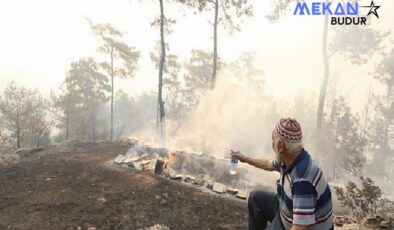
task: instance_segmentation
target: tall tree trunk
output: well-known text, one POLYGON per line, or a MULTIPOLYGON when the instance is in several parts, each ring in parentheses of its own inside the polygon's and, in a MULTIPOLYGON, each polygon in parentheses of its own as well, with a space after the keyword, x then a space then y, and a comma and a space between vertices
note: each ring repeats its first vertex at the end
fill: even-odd
POLYGON ((20 138, 20 127, 17 127, 17 148, 20 148, 21 147, 20 138))
POLYGON ((97 142, 96 141, 96 129, 95 124, 92 131, 93 133, 92 135, 93 143, 97 142))
POLYGON ((69 140, 69 111, 70 107, 69 109, 70 105, 70 96, 68 93, 67 100, 66 115, 66 140, 69 140))
POLYGON ((164 15, 164 11, 163 0, 159 0, 160 4, 160 13, 161 11, 160 18, 160 27, 161 47, 161 53, 159 69, 159 76, 158 91, 159 121, 159 129, 160 135, 162 142, 164 139, 164 124, 163 124, 165 116, 164 104, 162 96, 163 80, 163 72, 165 60, 165 49, 164 28, 164 22, 165 18, 164 15))
POLYGON ((40 146, 40 136, 41 135, 37 134, 36 145, 37 148, 41 147, 40 146))
MULTIPOLYGON (((389 130, 390 124, 390 115, 388 112, 386 115, 385 123, 384 138, 384 142, 385 142, 387 146, 384 151, 385 151, 385 155, 384 160, 386 163, 385 172, 387 180, 391 183, 392 178, 391 177, 391 167, 392 169, 391 162, 391 153, 389 144, 390 138, 390 128, 389 130)), ((390 89, 388 89, 387 96, 389 99, 390 97, 390 89)), ((389 110, 389 108, 386 109, 389 110)), ((389 104, 388 106, 390 106, 389 104)))
MULTIPOLYGON (((334 87, 334 92, 332 97, 331 114, 331 124, 332 128, 333 126, 337 127, 335 119, 336 107, 336 99, 335 101, 336 93, 336 87, 334 87)), ((332 178, 334 181, 337 177, 337 160, 335 156, 331 159, 333 159, 332 172, 332 178)), ((334 144, 334 151, 336 154, 336 144, 334 144)), ((336 133, 337 129, 336 127, 335 133, 336 133)))
POLYGON ((97 127, 96 113, 92 113, 91 119, 92 121, 92 140, 94 144, 96 141, 96 125, 97 127))
POLYGON ((20 140, 20 123, 19 110, 17 113, 16 128, 16 134, 17 144, 17 148, 20 148, 21 147, 20 140))
POLYGON ((215 8, 214 23, 214 27, 213 46, 213 60, 212 77, 211 88, 213 89, 215 86, 216 77, 217 69, 217 61, 218 57, 217 44, 217 36, 218 20, 218 16, 219 0, 215 0, 215 8))
POLYGON ((366 134, 367 134, 368 124, 369 107, 371 102, 371 90, 370 88, 368 95, 367 104, 366 102, 365 111, 364 125, 363 130, 363 140, 365 143, 363 149, 363 154, 365 155, 366 152, 368 147, 369 147, 369 141, 366 134))
POLYGON ((113 55, 114 49, 113 51, 113 46, 111 46, 111 121, 110 136, 110 140, 112 143, 113 139, 113 113, 114 91, 114 68, 113 59, 114 59, 113 55))
POLYGON ((336 178, 336 161, 334 157, 333 161, 332 170, 332 180, 335 180, 336 178))
MULTIPOLYGON (((323 39, 322 49, 323 53, 324 73, 324 77, 320 92, 318 108, 317 117, 317 131, 319 135, 320 133, 322 124, 324 105, 327 88, 329 75, 329 60, 327 46, 328 28, 328 24, 329 16, 326 12, 324 24, 323 39)), ((328 0, 326 0, 326 3, 328 3, 328 0)))

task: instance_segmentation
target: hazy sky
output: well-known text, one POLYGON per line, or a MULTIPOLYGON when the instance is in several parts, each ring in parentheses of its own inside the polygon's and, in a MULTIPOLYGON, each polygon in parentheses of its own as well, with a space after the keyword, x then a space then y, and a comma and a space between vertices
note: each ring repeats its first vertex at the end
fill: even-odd
MULTIPOLYGON (((94 0, 1 0, 0 8, 0 92, 11 79, 21 85, 39 89, 46 95, 52 90, 56 90, 64 79, 65 73, 70 63, 82 57, 94 56, 97 44, 85 19, 86 16, 97 22, 108 22, 122 30, 127 32, 127 41, 141 51, 140 67, 134 78, 129 80, 116 80, 115 85, 116 89, 121 88, 131 94, 136 95, 146 91, 157 90, 157 71, 150 63, 149 53, 159 37, 158 29, 149 27, 152 19, 158 16, 159 10, 158 1, 94 0)), ((219 31, 219 54, 225 60, 234 60, 243 52, 256 52, 256 66, 264 70, 267 90, 276 97, 289 100, 300 90, 317 95, 321 83, 323 66, 321 52, 323 17, 316 16, 310 17, 291 16, 291 8, 289 14, 280 19, 278 23, 272 24, 266 20, 265 15, 271 11, 273 1, 264 1, 254 0, 255 17, 245 19, 240 32, 231 37, 224 31, 219 31)), ((212 27, 205 15, 194 15, 173 5, 165 5, 166 16, 178 20, 173 33, 168 38, 171 50, 182 58, 187 58, 193 48, 212 49, 212 27)), ((374 64, 379 57, 367 65, 359 67, 349 64, 339 56, 332 61, 332 72, 335 76, 340 91, 347 94, 354 107, 360 108, 365 101, 369 87, 379 91, 378 84, 374 83, 369 73, 374 70, 374 64)), ((393 0, 378 0, 374 2, 382 6, 379 10, 380 19, 374 21, 373 27, 385 30, 394 28, 393 0)), ((362 0, 365 5, 369 5, 369 1, 362 0)))

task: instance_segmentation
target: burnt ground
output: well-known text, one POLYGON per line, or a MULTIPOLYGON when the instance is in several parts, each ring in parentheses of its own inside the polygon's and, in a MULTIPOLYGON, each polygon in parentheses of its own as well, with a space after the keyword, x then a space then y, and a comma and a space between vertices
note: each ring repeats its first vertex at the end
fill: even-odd
POLYGON ((148 173, 119 167, 112 164, 112 159, 119 154, 127 152, 127 148, 120 145, 102 144, 86 146, 69 151, 58 151, 52 147, 49 154, 41 154, 37 153, 24 157, 17 163, 0 166, 0 229, 95 229, 138 229, 147 227, 157 224, 165 225, 172 229, 247 229, 247 204, 243 202, 213 195, 195 188, 179 184, 164 179, 148 173))

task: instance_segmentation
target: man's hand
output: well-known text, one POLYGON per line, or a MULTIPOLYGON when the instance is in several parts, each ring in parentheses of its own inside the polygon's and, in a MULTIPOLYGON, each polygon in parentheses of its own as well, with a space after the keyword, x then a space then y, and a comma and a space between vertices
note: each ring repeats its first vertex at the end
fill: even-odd
POLYGON ((242 162, 249 164, 258 168, 263 169, 269 171, 273 171, 274 169, 271 160, 259 159, 254 159, 246 156, 239 152, 236 152, 232 150, 230 152, 230 156, 235 158, 242 162))
POLYGON ((236 151, 230 150, 230 156, 235 158, 242 162, 246 162, 247 157, 238 151, 236 151))

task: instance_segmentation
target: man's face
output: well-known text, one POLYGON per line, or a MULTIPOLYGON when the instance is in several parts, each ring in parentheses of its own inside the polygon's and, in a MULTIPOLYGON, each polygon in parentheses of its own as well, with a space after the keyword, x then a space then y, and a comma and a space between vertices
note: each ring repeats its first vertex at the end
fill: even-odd
POLYGON ((273 149, 276 154, 277 161, 278 160, 280 160, 280 157, 282 153, 283 153, 285 149, 284 148, 284 144, 282 140, 280 138, 275 129, 272 132, 272 145, 273 149))

